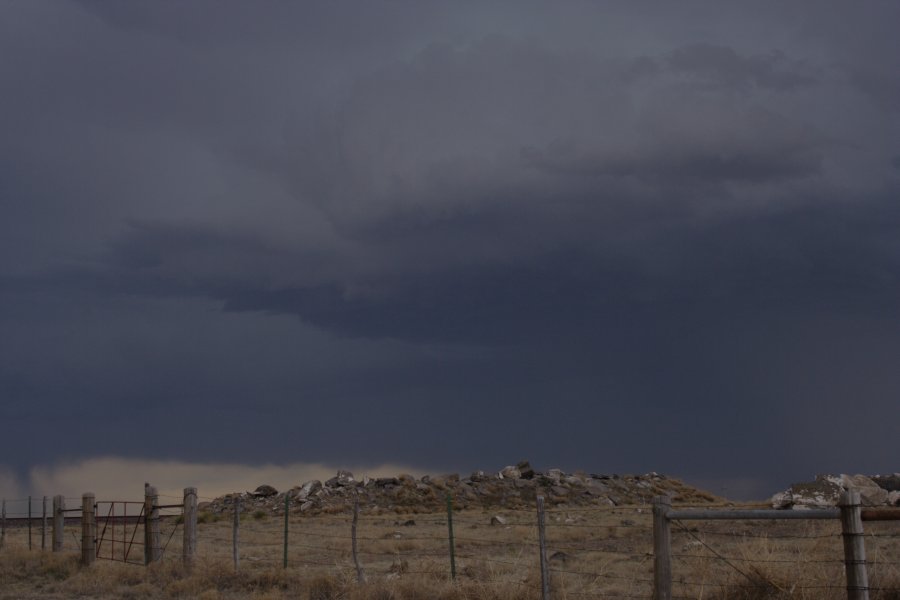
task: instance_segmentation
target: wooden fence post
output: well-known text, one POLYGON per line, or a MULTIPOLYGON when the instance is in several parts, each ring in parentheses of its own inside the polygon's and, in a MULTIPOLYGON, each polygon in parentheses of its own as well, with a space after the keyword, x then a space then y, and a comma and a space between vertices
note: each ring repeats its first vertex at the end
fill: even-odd
POLYGON ((868 600, 869 594, 863 527, 860 504, 860 495, 858 491, 851 489, 842 493, 839 501, 844 551, 847 596, 848 600, 868 600))
POLYGON ((550 596, 549 568, 547 554, 545 526, 544 497, 539 495, 537 498, 537 514, 540 558, 541 580, 541 588, 542 600, 549 600, 550 596))
POLYGON ((351 540, 352 556, 357 574, 357 583, 365 583, 366 579, 365 573, 360 563, 358 554, 357 533, 359 513, 359 501, 357 497, 354 502, 352 523, 351 526, 351 540))
POLYGON ((234 499, 233 532, 233 559, 235 572, 237 572, 239 568, 239 531, 240 497, 236 496, 234 499))
POLYGON ((63 550, 64 536, 65 512, 65 503, 64 496, 60 495, 56 495, 53 499, 53 505, 52 510, 53 514, 52 529, 52 552, 59 552, 63 550))
POLYGON ((145 498, 144 503, 145 525, 144 531, 145 537, 145 564, 159 561, 161 557, 160 526, 159 517, 158 498, 157 489, 153 486, 145 485, 145 498))
POLYGON ((2 509, 0 509, 0 550, 4 547, 5 543, 6 533, 6 500, 5 497, 2 501, 2 509))
POLYGON ((655 496, 653 500, 653 531, 654 553, 654 600, 671 600, 671 534, 668 514, 671 509, 671 499, 667 496, 655 496))
POLYGON ((450 554, 451 579, 455 581, 456 577, 455 545, 453 527, 453 517, 452 496, 450 492, 448 492, 446 498, 448 525, 449 548, 450 554))
POLYGON ((95 504, 95 495, 92 493, 85 493, 82 497, 82 556, 81 561, 82 565, 89 566, 94 562, 96 555, 95 504))
POLYGON ((197 509, 198 503, 197 492, 197 488, 192 487, 184 488, 183 527, 183 562, 185 569, 189 571, 193 568, 197 539, 197 509))
POLYGON ((32 497, 28 495, 27 521, 28 541, 28 549, 32 551, 32 497))

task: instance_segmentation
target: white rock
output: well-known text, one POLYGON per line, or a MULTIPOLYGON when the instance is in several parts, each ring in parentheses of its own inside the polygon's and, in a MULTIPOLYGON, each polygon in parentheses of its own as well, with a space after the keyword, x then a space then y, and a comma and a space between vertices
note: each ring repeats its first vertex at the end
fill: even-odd
POLYGON ((793 499, 790 490, 786 490, 775 494, 770 498, 771 506, 775 509, 785 509, 790 508, 793 504, 793 499))

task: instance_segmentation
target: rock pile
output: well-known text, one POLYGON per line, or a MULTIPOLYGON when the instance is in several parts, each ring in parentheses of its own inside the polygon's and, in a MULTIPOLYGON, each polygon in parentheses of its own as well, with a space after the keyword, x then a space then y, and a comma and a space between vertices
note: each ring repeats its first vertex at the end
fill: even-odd
POLYGON ((900 474, 893 475, 868 477, 863 475, 818 475, 813 482, 796 483, 786 490, 775 494, 771 499, 772 507, 780 509, 804 509, 832 507, 836 505, 842 492, 851 489, 859 491, 863 506, 900 506, 900 474))
POLYGON ((345 512, 358 499, 361 509, 371 514, 431 512, 442 510, 449 494, 455 509, 494 508, 534 508, 537 495, 543 495, 548 503, 555 506, 613 505, 647 503, 655 495, 670 495, 675 502, 711 502, 720 500, 710 494, 689 486, 677 480, 654 473, 642 475, 608 475, 564 472, 559 469, 550 469, 545 472, 535 471, 526 460, 514 466, 508 466, 495 473, 477 471, 466 477, 454 474, 416 478, 405 473, 396 477, 355 479, 352 473, 342 470, 326 481, 311 480, 284 492, 278 492, 266 484, 251 492, 227 495, 200 506, 201 510, 216 513, 230 511, 236 498, 240 498, 243 511, 283 513, 286 494, 291 511, 312 514, 345 512))

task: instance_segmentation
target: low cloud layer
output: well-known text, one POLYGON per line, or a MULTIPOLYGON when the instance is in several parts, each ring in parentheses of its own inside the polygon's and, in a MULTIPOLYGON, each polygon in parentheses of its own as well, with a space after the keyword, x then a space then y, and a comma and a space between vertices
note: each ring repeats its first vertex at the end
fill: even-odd
MULTIPOLYGON (((312 479, 326 480, 334 476, 339 468, 324 464, 250 465, 219 463, 194 463, 182 461, 159 461, 140 459, 124 459, 111 457, 92 459, 54 466, 36 466, 31 469, 27 486, 31 490, 42 490, 48 495, 62 494, 67 497, 77 498, 88 492, 105 501, 110 499, 139 501, 143 498, 144 482, 148 482, 156 488, 159 494, 170 497, 181 497, 185 487, 196 487, 200 496, 208 499, 234 492, 254 491, 261 484, 271 485, 282 492, 312 479)), ((352 472, 360 481, 364 477, 395 476, 400 473, 421 474, 399 465, 380 465, 375 467, 339 467, 352 472)))

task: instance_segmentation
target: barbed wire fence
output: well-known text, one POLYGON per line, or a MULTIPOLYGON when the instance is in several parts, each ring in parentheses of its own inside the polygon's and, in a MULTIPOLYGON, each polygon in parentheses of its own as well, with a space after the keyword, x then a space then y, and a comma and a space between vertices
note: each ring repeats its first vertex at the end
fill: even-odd
MULTIPOLYGON (((446 513, 391 514, 378 507, 350 503, 313 514, 302 512, 287 493, 274 511, 255 507, 249 495, 232 495, 226 511, 197 510, 198 502, 214 502, 186 489, 184 497, 157 495, 150 487, 143 504, 63 498, 60 505, 83 507, 63 510, 60 552, 85 552, 85 535, 93 538, 92 556, 136 564, 179 561, 190 566, 195 559, 228 564, 237 572, 283 568, 300 577, 324 575, 346 582, 389 581, 415 577, 518 589, 522 598, 593 598, 666 600, 688 598, 900 598, 900 524, 893 510, 859 511, 868 524, 865 531, 849 531, 837 508, 820 511, 743 511, 725 506, 669 506, 664 498, 665 520, 660 522, 658 505, 573 507, 563 504, 545 508, 490 508, 455 511, 449 501, 446 513), (94 530, 85 534, 85 502, 93 508, 94 530), (668 531, 665 550, 661 549, 659 523, 664 522, 668 531), (866 579, 850 581, 861 566, 866 579), (664 555, 669 565, 659 566, 664 555)), ((0 550, 57 550, 54 509, 45 517, 44 497, 4 500, 0 550)))

